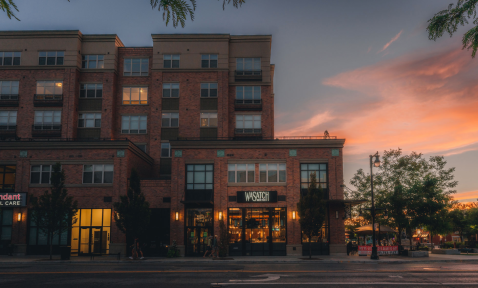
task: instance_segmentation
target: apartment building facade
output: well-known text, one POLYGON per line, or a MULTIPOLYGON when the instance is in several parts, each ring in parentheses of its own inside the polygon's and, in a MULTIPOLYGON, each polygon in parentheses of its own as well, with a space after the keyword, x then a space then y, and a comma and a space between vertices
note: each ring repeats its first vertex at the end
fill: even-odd
POLYGON ((71 246, 72 255, 127 253, 127 237, 116 228, 113 204, 126 194, 131 168, 137 169, 141 177, 141 186, 152 211, 149 231, 141 239, 149 255, 162 255, 169 244, 177 243, 182 255, 195 256, 203 254, 209 236, 219 234, 219 223, 223 220, 229 232, 229 255, 300 255, 307 240, 302 235, 296 210, 301 193, 305 193, 311 173, 315 172, 328 200, 328 217, 320 235, 314 239, 313 249, 316 254, 345 253, 344 233, 345 203, 341 186, 343 180, 342 151, 345 140, 332 137, 282 137, 274 135, 274 65, 270 64, 271 36, 236 36, 225 34, 152 35, 153 47, 125 47, 117 35, 84 35, 79 31, 0 31, 0 244, 0 253, 4 253, 12 243, 17 254, 44 254, 48 248, 48 240, 38 225, 31 220, 29 201, 50 187, 49 180, 53 163, 60 162, 66 174, 66 188, 79 204, 78 221, 52 241, 56 251, 62 246, 71 246))

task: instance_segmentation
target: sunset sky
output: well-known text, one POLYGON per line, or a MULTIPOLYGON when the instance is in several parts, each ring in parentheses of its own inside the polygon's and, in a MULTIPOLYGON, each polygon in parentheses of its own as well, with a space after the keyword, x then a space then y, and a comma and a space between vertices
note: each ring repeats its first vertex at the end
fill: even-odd
POLYGON ((368 154, 399 147, 406 153, 414 151, 423 153, 427 156, 445 154, 449 167, 456 167, 457 190, 456 199, 475 202, 478 197, 478 181, 476 164, 478 156, 478 58, 471 59, 471 51, 461 50, 461 38, 467 27, 461 28, 451 39, 447 35, 435 42, 428 40, 426 31, 427 19, 457 0, 402 0, 398 1, 302 0, 248 0, 239 10, 229 6, 222 12, 222 1, 199 0, 194 22, 188 21, 185 28, 166 27, 162 19, 162 12, 152 10, 148 0, 73 0, 69 3, 65 0, 16 1, 21 12, 16 15, 23 21, 9 20, 4 13, 0 13, 0 30, 66 30, 79 29, 85 34, 118 34, 126 46, 152 46, 151 33, 201 33, 272 34, 272 61, 276 66, 274 84, 276 111, 275 127, 277 136, 300 135, 323 135, 324 130, 335 136, 346 139, 345 154, 345 182, 351 188, 349 181, 357 169, 368 167, 368 154))

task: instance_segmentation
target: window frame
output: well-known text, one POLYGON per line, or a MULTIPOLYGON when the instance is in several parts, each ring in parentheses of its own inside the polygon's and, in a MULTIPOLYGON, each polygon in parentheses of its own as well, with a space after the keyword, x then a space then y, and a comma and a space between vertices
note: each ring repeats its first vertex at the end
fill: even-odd
POLYGON ((200 127, 203 128, 217 128, 218 126, 218 117, 217 112, 200 112, 200 127), (211 119, 216 119, 216 124, 210 124, 211 119), (203 125, 203 119, 207 119, 207 125, 203 125), (209 117, 213 114, 215 114, 216 117, 209 117), (207 116, 208 117, 203 117, 203 116, 207 116))
POLYGON ((124 59, 123 64, 123 76, 138 77, 144 77, 149 76, 149 61, 149 57, 139 57, 135 58, 122 58, 124 59), (136 60, 139 59, 139 72, 137 72, 133 71, 133 60, 136 60), (147 64, 146 72, 143 72, 143 65, 144 63, 148 63, 147 64), (128 66, 127 61, 131 62, 130 63, 129 66, 129 72, 126 71, 126 67, 128 66), (133 75, 133 73, 139 73, 139 75, 133 75), (143 61, 146 60, 148 61, 143 61))
POLYGON ((235 121, 235 133, 246 134, 261 134, 262 132, 262 115, 260 114, 236 114, 235 121), (251 116, 253 117, 252 122, 252 128, 245 128, 245 121, 252 121, 250 120, 245 120, 245 116, 251 116), (254 125, 257 120, 254 118, 258 117, 261 119, 259 119, 261 127, 259 128, 255 128, 254 125), (242 128, 238 128, 238 123, 240 123, 242 122, 242 128), (244 118, 240 121, 238 121, 238 117, 242 117, 244 118), (251 131, 249 133, 249 130, 253 130, 251 131))
POLYGON ((29 165, 31 166, 30 173, 30 184, 47 184, 51 184, 51 180, 52 170, 53 165, 46 165, 40 164, 38 165, 29 165), (43 183, 42 181, 43 177, 43 173, 47 173, 43 171, 43 167, 45 166, 49 166, 49 168, 48 175, 49 175, 47 183, 43 183), (37 182, 33 183, 32 180, 33 177, 32 176, 33 173, 39 173, 39 179, 38 177, 39 182, 37 182), (33 167, 38 167, 39 165, 40 169, 39 171, 33 171, 33 167))
POLYGON ((1 51, 0 54, 0 66, 20 66, 21 64, 21 51, 1 51), (12 58, 11 61, 12 64, 5 64, 5 58, 12 58), (7 53, 11 53, 12 54, 11 57, 5 57, 6 52, 7 53), (15 61, 17 57, 18 59, 18 64, 15 64, 15 61), (18 55, 20 56, 15 56, 18 55))
POLYGON ((231 163, 229 164, 228 165, 228 183, 256 183, 255 180, 255 175, 256 177, 255 170, 255 163, 231 163), (245 171, 246 179, 246 181, 244 182, 238 182, 238 175, 236 174, 241 171, 245 171), (237 166, 239 165, 246 165, 246 170, 238 170, 237 166), (234 172, 234 182, 230 181, 230 172, 234 172), (249 172, 253 172, 253 177, 252 181, 250 181, 249 172), (230 169, 233 164, 234 166, 234 170, 230 170, 230 169), (253 170, 249 170, 251 164, 253 168, 253 170))
POLYGON ((34 113, 34 126, 35 130, 56 130, 60 130, 62 121, 61 117, 62 111, 63 110, 35 110, 34 113), (50 116, 45 116, 45 112, 51 112, 52 121, 50 122, 45 122, 45 117, 49 117, 50 116), (37 121, 37 120, 40 116, 41 118, 41 122, 37 121), (57 120, 59 116, 59 121, 55 121, 55 117, 57 120), (37 115, 41 113, 43 115, 37 115), (41 129, 38 129, 38 127, 41 127, 41 129), (55 114, 59 114, 60 115, 55 115, 55 114))
POLYGON ((7 122, 5 123, 0 122, 0 130, 10 130, 9 127, 16 127, 17 125, 17 119, 18 111, 16 110, 1 110, 0 113, 7 113, 7 116, 2 116, 0 114, 0 120, 1 118, 2 117, 7 117, 7 122), (14 124, 11 123, 11 119, 14 118, 15 118, 14 124), (6 129, 2 129, 2 126, 6 126, 8 128, 6 129), (13 113, 14 115, 14 116, 12 115, 13 113), (3 125, 4 124, 6 125, 3 125))
POLYGON ((50 95, 63 95, 63 81, 51 80, 38 80, 40 81, 36 81, 36 88, 35 95, 44 95, 42 96, 50 95), (48 86, 43 86, 43 90, 44 90, 43 94, 39 93, 38 92, 39 84, 41 84, 42 83, 44 84, 49 83, 53 83, 53 86, 54 94, 45 94, 46 88, 44 88, 48 86), (57 89, 61 89, 61 93, 60 94, 56 94, 57 90, 57 89), (61 85, 58 85, 59 84, 61 85))
POLYGON ((86 129, 94 129, 101 128, 101 119, 102 113, 94 112, 83 112, 78 114, 78 124, 77 128, 86 129), (94 122, 94 126, 92 127, 87 127, 86 125, 87 121, 85 120, 93 120, 94 122), (93 114, 94 116, 94 118, 84 118, 89 114, 93 114), (99 126, 97 126, 97 121, 99 120, 99 126), (80 117, 84 115, 86 116, 82 117, 80 117), (83 120, 83 122, 79 122, 82 120, 83 120), (80 123, 83 123, 81 126, 80 123), (99 118, 98 117, 99 114, 99 118))
POLYGON ((147 126, 147 115, 122 115, 121 118, 121 134, 146 134, 148 133, 147 126), (131 118, 133 117, 139 117, 138 120, 138 129, 131 129, 131 118), (128 129, 124 129, 123 125, 125 116, 126 117, 128 117, 128 124, 129 128, 128 129), (146 125, 146 129, 140 129, 141 127, 141 122, 143 118, 146 125), (139 131, 135 133, 130 131, 139 131), (129 132, 124 132, 127 131, 129 132), (140 132, 143 131, 145 132, 140 132))
POLYGON ((186 170, 185 168, 186 175, 185 179, 186 185, 186 190, 213 190, 214 188, 214 165, 212 164, 186 164, 186 170), (206 174, 204 176, 205 182, 195 182, 196 174, 195 175, 196 172, 200 173, 203 172, 206 174), (188 175, 189 173, 193 173, 193 183, 188 183, 189 179, 188 175), (207 182, 207 173, 211 173, 211 182, 207 182), (203 166, 206 168, 203 170, 197 170, 195 169, 199 166, 203 166), (196 185, 204 185, 205 188, 195 188, 196 185), (192 170, 188 170, 191 165, 193 168, 192 170), (212 170, 208 170, 208 167, 212 167, 212 170), (208 186, 206 185, 210 185, 211 188, 207 188, 208 186), (188 185, 192 185, 192 188, 188 188, 191 187, 188 185))
POLYGON ((236 57, 236 70, 239 71, 244 72, 242 71, 254 72, 261 71, 261 57, 236 57), (251 63, 252 69, 245 69, 246 63, 246 59, 251 59, 251 63), (257 60, 258 58, 259 65, 259 69, 255 69, 254 67, 257 60), (242 63, 242 66, 240 70, 239 67, 239 59, 242 63))
POLYGON ((201 68, 216 68, 218 67, 218 54, 201 54, 201 68), (216 63, 215 67, 211 67, 211 61, 216 61, 216 63), (202 61, 207 61, 207 67, 206 67, 202 64, 205 63, 202 61), (211 59, 211 56, 216 56, 216 59, 211 59), (207 56, 207 59, 203 59, 206 58, 207 56))
POLYGON ((161 143, 160 159, 161 158, 170 158, 172 157, 171 152, 171 146, 169 142, 165 142, 161 143), (167 155, 168 156, 163 156, 163 149, 167 149, 168 150, 167 155), (169 147, 164 148, 163 145, 167 145, 169 147))
POLYGON ((201 83, 200 86, 200 98, 217 98, 218 96, 218 83, 216 82, 209 82, 205 83, 201 83), (211 96, 211 90, 216 90, 216 94, 215 96, 211 96), (206 90, 207 92, 207 96, 203 96, 203 90, 206 90), (215 85, 217 87, 215 88, 211 88, 211 84, 215 85), (203 88, 203 85, 207 85, 207 88, 203 88))
POLYGON ((162 88, 162 98, 179 98, 180 96, 180 84, 176 82, 173 82, 169 83, 163 83, 162 88), (173 96, 173 90, 177 90, 177 97, 173 96), (169 90, 169 96, 165 96, 165 90, 169 90), (177 85, 177 88, 173 88, 173 85, 177 85), (168 88, 164 86, 169 85, 169 88, 168 88))
POLYGON ((114 183, 114 164, 83 164, 82 183, 83 184, 110 184, 114 183), (102 171, 101 169, 102 174, 101 183, 95 183, 95 172, 99 172, 95 169, 98 166, 102 166, 102 171), (105 172, 112 172, 112 177, 111 182, 105 182, 105 172), (85 182, 85 173, 92 173, 92 178, 91 176, 92 181, 91 183, 89 182, 85 182), (92 166, 92 171, 90 172, 85 172, 85 166, 92 166), (111 166, 113 167, 111 171, 106 171, 105 168, 106 165, 111 166))
POLYGON ((38 65, 41 66, 60 66, 64 65, 64 59, 65 51, 38 51, 39 63, 38 65), (55 64, 48 64, 48 58, 52 58, 52 56, 47 55, 50 53, 55 53, 55 57, 54 55, 55 60, 55 64), (43 64, 41 64, 41 58, 45 58, 45 63, 43 64), (61 57, 61 64, 58 64, 58 61, 61 57), (45 53, 45 56, 41 56, 43 55, 40 53, 45 53), (57 54, 61 53, 62 55, 60 56, 57 54))
POLYGON ((317 182, 317 186, 322 188, 323 189, 327 189, 328 187, 328 163, 300 163, 300 189, 308 189, 308 188, 310 184, 310 174, 313 172, 318 171, 319 175, 316 175, 317 182), (302 173, 303 171, 307 171, 307 178, 308 182, 303 182, 302 179, 302 173), (321 181, 320 177, 320 172, 321 172, 324 171, 325 173, 325 182, 321 181), (318 170, 313 170, 309 169, 309 165, 318 165, 318 170), (303 170, 302 165, 307 165, 307 170, 303 170), (304 183, 308 187, 302 187, 304 183), (325 166, 325 169, 322 169, 323 166, 325 166))
POLYGON ((18 100, 19 94, 19 81, 13 80, 0 80, 0 100, 18 100), (8 87, 3 83, 9 83, 9 87, 10 93, 3 93, 3 87, 8 87), (12 90, 16 87, 16 92, 17 93, 12 93, 12 90), (12 84, 16 83, 16 86, 15 85, 12 84))
POLYGON ((236 86, 236 92, 235 103, 240 104, 261 104, 262 102, 262 90, 261 86, 257 85, 253 85, 255 86, 236 86), (252 87, 251 96, 253 97, 250 99, 245 99, 246 93, 246 87, 252 87), (256 96, 257 90, 256 92, 256 87, 258 87, 258 95, 259 93, 258 100, 256 96), (238 96, 241 93, 242 98, 240 100, 238 96), (241 91, 239 92, 239 90, 243 90, 241 91))
POLYGON ((180 68, 180 54, 163 54, 163 68, 168 69, 176 69, 180 68), (176 65, 174 65, 174 61, 177 61, 177 67, 172 67, 176 65), (166 65, 167 62, 165 61, 170 61, 169 64, 170 64, 169 67, 166 67, 169 65, 166 65), (177 56, 178 59, 173 59, 177 56), (166 59, 166 58, 170 58, 171 59, 166 59))
POLYGON ((277 163, 272 162, 268 163, 260 163, 259 166, 259 183, 287 183, 287 164, 285 163, 277 163), (277 181, 276 182, 272 181, 269 181, 269 171, 274 171, 278 172, 276 173, 277 177, 277 181), (284 181, 280 181, 280 171, 285 171, 285 179, 284 181), (264 171, 266 172, 266 181, 262 181, 261 178, 261 173, 264 171), (277 165, 277 167, 275 170, 273 169, 269 169, 269 165, 277 165), (266 170, 260 170, 262 165, 266 165, 266 170), (281 169, 281 165, 284 165, 285 169, 281 169))
POLYGON ((106 55, 98 54, 84 54, 86 55, 82 55, 82 64, 81 68, 84 69, 104 69, 104 56, 106 55), (90 68, 89 65, 91 61, 94 61, 96 67, 94 68, 90 68), (102 67, 99 67, 99 63, 103 64, 102 65, 102 67), (90 57, 94 57, 94 59, 90 59, 90 57), (84 67, 84 65, 86 62, 86 67, 84 67), (101 57, 102 59, 99 58, 101 57))
POLYGON ((0 168, 3 168, 1 172, 0 170, 0 176, 2 181, 0 184, 0 191, 14 191, 15 187, 16 175, 16 166, 18 165, 14 165, 0 164, 0 168), (13 184, 5 184, 6 174, 13 174, 15 179, 14 178, 13 184), (14 172, 8 172, 7 169, 11 169, 11 167, 14 167, 14 172), (12 188, 8 189, 4 187, 6 185, 10 185, 11 187, 12 188))
POLYGON ((179 126, 179 112, 163 112, 161 115, 161 127, 166 128, 178 128, 179 126), (177 122, 177 126, 172 126, 172 119, 178 119, 177 122), (162 121, 166 119, 170 119, 168 121, 168 125, 170 126, 164 126, 162 121), (165 117, 165 115, 169 115, 171 117, 165 117), (172 116, 177 115, 177 118, 172 117, 172 116))
POLYGON ((82 99, 93 99, 102 98, 103 86, 103 84, 95 83, 84 83, 80 84, 80 91, 79 98, 82 99), (88 97, 88 91, 92 91, 93 90, 94 92, 94 97, 88 97), (90 84, 91 85, 94 85, 94 89, 89 89, 90 84), (100 96, 98 96, 98 91, 101 91, 100 96), (84 93, 84 96, 82 96, 82 91, 86 91, 84 93), (101 89, 97 88, 101 85, 101 89))
POLYGON ((122 105, 148 105, 148 95, 149 91, 147 86, 145 87, 123 87, 122 100, 122 105), (131 100, 132 90, 133 89, 139 89, 138 92, 139 99, 137 100, 131 100), (127 100, 125 100, 125 89, 129 89, 129 101, 127 100), (144 93, 143 89, 145 89, 146 95, 146 100, 142 100, 142 94, 144 93), (137 103, 131 103, 133 102, 139 102, 137 103))

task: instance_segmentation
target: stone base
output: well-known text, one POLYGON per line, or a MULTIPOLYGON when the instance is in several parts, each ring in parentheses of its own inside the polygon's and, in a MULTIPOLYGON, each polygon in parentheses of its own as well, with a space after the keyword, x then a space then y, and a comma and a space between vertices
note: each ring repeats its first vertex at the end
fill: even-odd
POLYGON ((432 252, 432 254, 438 254, 455 255, 460 255, 460 251, 457 249, 433 249, 432 252))
POLYGON ((185 245, 177 245, 178 250, 179 248, 180 253, 180 257, 185 257, 185 245))
POLYGON ((347 255, 347 251, 346 244, 330 244, 329 247, 330 255, 339 255, 344 256, 342 255, 347 255))
POLYGON ((291 256, 302 256, 302 244, 293 244, 289 245, 286 245, 286 255, 291 256))
POLYGON ((16 256, 22 256, 26 255, 27 249, 27 244, 15 244, 15 247, 13 255, 16 256))
POLYGON ((429 255, 428 251, 408 251, 408 257, 415 257, 413 258, 420 257, 429 257, 429 255))
POLYGON ((109 249, 109 253, 112 254, 116 254, 121 253, 122 256, 126 257, 126 243, 110 243, 109 249))
POLYGON ((473 253, 478 253, 478 248, 473 248, 473 253))

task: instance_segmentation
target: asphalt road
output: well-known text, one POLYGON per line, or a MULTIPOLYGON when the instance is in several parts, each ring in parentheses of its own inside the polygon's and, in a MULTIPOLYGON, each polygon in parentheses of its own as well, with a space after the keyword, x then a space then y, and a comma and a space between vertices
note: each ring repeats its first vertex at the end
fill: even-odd
POLYGON ((458 287, 478 287, 478 264, 447 263, 441 264, 320 264, 235 264, 228 263, 192 264, 158 264, 143 262, 142 263, 108 264, 60 264, 0 265, 0 287, 117 287, 253 287, 321 287, 458 287))

